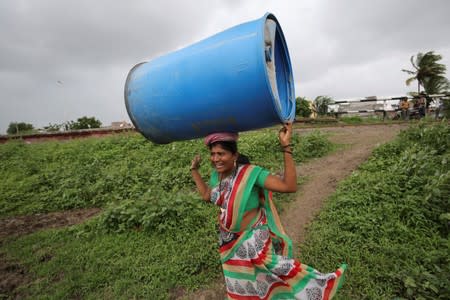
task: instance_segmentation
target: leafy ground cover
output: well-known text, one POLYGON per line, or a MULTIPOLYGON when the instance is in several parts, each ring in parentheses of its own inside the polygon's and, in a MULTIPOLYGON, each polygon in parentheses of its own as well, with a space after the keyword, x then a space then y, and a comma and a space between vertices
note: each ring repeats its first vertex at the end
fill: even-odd
MULTIPOLYGON (((0 216, 6 216, 63 210, 75 208, 100 207, 115 200, 136 199, 160 190, 165 191, 177 191, 192 185, 189 169, 191 159, 197 153, 201 153, 205 160, 201 170, 204 174, 209 168, 206 149, 200 140, 173 143, 168 145, 156 145, 146 141, 140 134, 121 134, 113 137, 100 139, 94 138, 64 142, 51 142, 28 145, 20 142, 11 142, 0 146, 0 171, 3 177, 0 183, 0 216)), ((262 165, 274 171, 281 169, 282 162, 275 131, 266 130, 255 133, 242 134, 240 145, 241 152, 247 154, 254 163, 262 165)), ((315 133, 306 138, 295 153, 295 158, 300 161, 310 157, 320 155, 329 150, 330 145, 326 144, 326 139, 319 134, 315 133)), ((295 137, 294 142, 298 142, 299 138, 295 137)))
MULTIPOLYGON (((78 298, 89 299, 108 298, 119 299, 140 298, 165 299, 178 288, 192 289, 206 283, 220 274, 216 232, 216 208, 201 201, 194 193, 189 170, 190 162, 195 153, 202 153, 204 160, 201 171, 205 176, 209 170, 207 153, 201 141, 180 142, 167 145, 154 145, 146 141, 139 135, 122 135, 110 138, 81 140, 62 143, 48 143, 28 145, 17 143, 0 146, 1 164, 0 170, 9 179, 0 186, 2 216, 83 207, 101 206, 106 208, 101 215, 85 224, 63 229, 42 231, 18 239, 5 241, 0 251, 25 266, 30 272, 31 282, 15 291, 24 297, 35 298, 78 298)), ((242 134, 240 141, 240 151, 249 156, 253 162, 275 171, 281 170, 282 158, 274 129, 242 134)), ((293 140, 296 160, 300 161, 325 154, 334 148, 323 134, 315 133, 304 137, 295 136, 293 140)))
POLYGON ((370 159, 356 172, 341 184, 308 230, 307 239, 301 248, 300 258, 319 269, 334 269, 336 260, 346 261, 349 265, 347 280, 337 299, 450 299, 450 243, 448 237, 449 232, 450 208, 450 127, 444 123, 434 125, 420 124, 409 130, 402 133, 396 141, 379 147, 370 159))

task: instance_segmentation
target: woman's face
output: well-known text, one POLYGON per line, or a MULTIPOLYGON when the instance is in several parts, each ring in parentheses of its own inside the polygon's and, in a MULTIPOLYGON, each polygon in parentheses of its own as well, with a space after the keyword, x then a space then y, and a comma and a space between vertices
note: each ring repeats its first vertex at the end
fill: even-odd
POLYGON ((224 149, 220 144, 215 144, 217 145, 213 145, 210 151, 210 155, 211 162, 213 166, 217 171, 217 172, 221 174, 228 175, 234 168, 235 162, 237 158, 237 153, 235 154, 231 154, 233 153, 228 150, 224 149))

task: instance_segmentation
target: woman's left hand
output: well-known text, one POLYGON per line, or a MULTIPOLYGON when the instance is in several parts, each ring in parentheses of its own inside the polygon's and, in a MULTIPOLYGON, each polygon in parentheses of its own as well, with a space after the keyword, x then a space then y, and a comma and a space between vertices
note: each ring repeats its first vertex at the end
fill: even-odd
POLYGON ((292 133, 292 122, 287 122, 289 123, 285 123, 279 132, 279 140, 282 147, 288 146, 290 144, 292 133))

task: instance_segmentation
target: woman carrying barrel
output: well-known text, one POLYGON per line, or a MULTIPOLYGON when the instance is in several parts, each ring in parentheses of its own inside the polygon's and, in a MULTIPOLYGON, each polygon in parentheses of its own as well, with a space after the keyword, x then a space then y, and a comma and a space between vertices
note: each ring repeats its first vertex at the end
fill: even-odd
POLYGON ((203 199, 219 206, 219 249, 228 297, 230 299, 331 299, 342 284, 345 264, 333 273, 323 274, 293 258, 291 241, 284 230, 272 200, 272 192, 293 193, 297 188, 297 180, 295 164, 292 155, 293 150, 290 144, 292 132, 292 123, 286 123, 279 132, 279 141, 284 153, 284 176, 280 177, 269 174, 269 170, 250 164, 245 156, 239 154, 237 147, 238 134, 234 133, 215 133, 205 137, 205 143, 210 151, 210 158, 213 168, 209 183, 205 183, 198 171, 202 159, 197 155, 192 161, 191 172, 198 190, 203 199))

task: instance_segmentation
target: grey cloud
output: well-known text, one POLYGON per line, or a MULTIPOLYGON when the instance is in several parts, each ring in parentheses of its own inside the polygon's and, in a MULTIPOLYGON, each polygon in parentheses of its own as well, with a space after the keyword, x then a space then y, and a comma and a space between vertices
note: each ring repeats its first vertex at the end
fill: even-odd
MULTIPOLYGON (((123 2, 98 1, 94 4, 90 1, 28 1, 25 9, 4 4, 1 9, 0 22, 9 30, 3 34, 6 47, 1 47, 0 54, 2 68, 11 64, 28 65, 39 62, 49 65, 56 64, 69 64, 85 65, 124 61, 131 58, 142 57, 149 57, 168 50, 190 40, 191 36, 200 31, 204 16, 200 10, 185 2, 164 1, 155 6, 149 1, 140 1, 130 4, 123 2), (16 52, 17 60, 11 61, 6 58, 16 52)), ((206 4, 206 0, 201 3, 206 4)))
POLYGON ((427 2, 419 1, 352 1, 329 1, 321 23, 322 34, 328 39, 332 41, 334 55, 337 61, 342 61, 347 64, 352 62, 357 63, 365 60, 382 57, 400 51, 408 51, 408 49, 417 49, 427 51, 428 47, 441 47, 450 45, 450 41, 445 37, 448 33, 449 20, 445 15, 450 9, 450 3, 446 1, 431 1, 427 2))
POLYGON ((0 133, 4 132, 10 121, 24 121, 40 126, 88 115, 99 117, 104 124, 127 117, 123 102, 123 87, 126 75, 133 65, 188 45, 224 29, 260 17, 267 11, 274 13, 280 22, 286 37, 293 66, 298 96, 330 95, 340 97, 376 94, 403 93, 412 89, 404 85, 405 75, 399 69, 409 67, 409 56, 432 49, 444 56, 444 63, 450 63, 450 22, 446 15, 450 8, 448 0, 411 1, 305 0, 299 1, 253 0, 239 1, 235 0, 151 1, 130 1, 8 0, 0 2, 0 91, 0 133))

